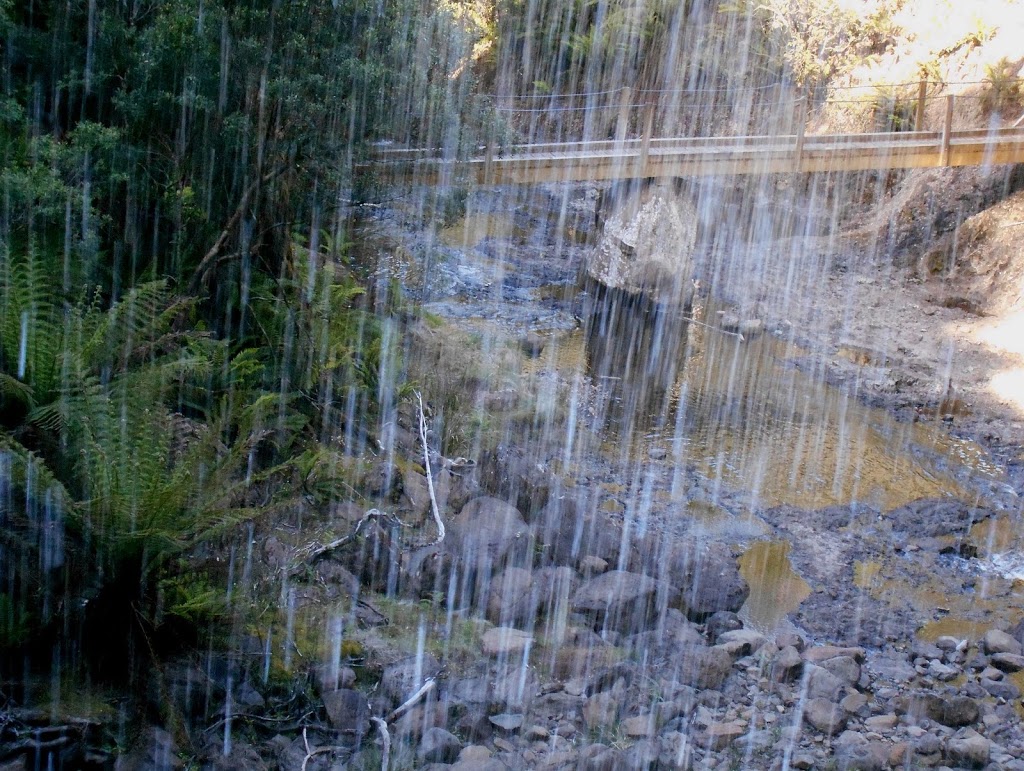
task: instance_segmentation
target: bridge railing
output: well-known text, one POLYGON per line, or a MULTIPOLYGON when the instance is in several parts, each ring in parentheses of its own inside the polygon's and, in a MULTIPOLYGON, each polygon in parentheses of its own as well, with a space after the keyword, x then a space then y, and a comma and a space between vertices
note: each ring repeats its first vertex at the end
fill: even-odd
MULTIPOLYGON (((902 142, 939 142, 947 153, 952 136, 991 136, 992 132, 1013 123, 1024 123, 1024 99, 1024 79, 952 82, 922 81, 833 88, 826 91, 804 92, 783 84, 758 87, 634 90, 628 87, 600 92, 493 97, 492 110, 505 130, 491 132, 468 154, 492 158, 525 153, 598 152, 637 148, 644 154, 669 142, 676 146, 738 148, 773 137, 796 142, 798 149, 815 144, 819 135, 852 144, 877 141, 879 134, 892 134, 902 142), (852 124, 863 129, 854 133, 846 128, 852 124)), ((391 147, 376 147, 371 157, 388 162, 417 161, 444 158, 446 154, 437 148, 391 147)))

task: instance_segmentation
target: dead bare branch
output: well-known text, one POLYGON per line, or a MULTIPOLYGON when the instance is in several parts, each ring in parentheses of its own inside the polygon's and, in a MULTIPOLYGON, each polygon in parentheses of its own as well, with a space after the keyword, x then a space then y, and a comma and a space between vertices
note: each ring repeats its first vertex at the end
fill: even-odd
POLYGON ((417 399, 419 416, 419 432, 423 450, 424 464, 432 512, 438 533, 436 538, 431 545, 440 544, 445 539, 446 533, 445 526, 441 517, 436 498, 432 475, 426 431, 426 423, 422 398, 420 392, 416 390, 415 395, 417 399))
POLYGON ((390 763, 390 750, 391 746, 390 735, 388 728, 387 722, 381 718, 377 717, 370 718, 377 726, 381 734, 383 747, 382 754, 381 771, 388 771, 390 763))
POLYGON ((399 525, 404 524, 394 516, 375 508, 367 511, 348 534, 325 544, 309 544, 296 554, 296 560, 288 571, 288 575, 294 575, 300 572, 307 566, 315 563, 325 555, 355 540, 366 525, 371 521, 381 519, 399 525))
POLYGON ((401 705, 391 712, 387 717, 387 722, 392 723, 414 706, 432 690, 436 687, 436 679, 432 677, 427 679, 421 687, 401 705))

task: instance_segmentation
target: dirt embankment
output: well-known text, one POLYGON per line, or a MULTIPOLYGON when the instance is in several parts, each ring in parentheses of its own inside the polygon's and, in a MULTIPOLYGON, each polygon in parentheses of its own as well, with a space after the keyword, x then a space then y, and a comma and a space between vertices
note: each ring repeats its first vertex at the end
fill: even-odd
MULTIPOLYGON (((1024 248, 1024 170, 1020 167, 911 171, 829 237, 790 239, 775 244, 773 252, 815 258, 832 266, 806 282, 813 294, 788 292, 789 301, 762 303, 760 308, 769 324, 792 328, 796 340, 826 356, 828 374, 834 381, 856 386, 868 400, 904 413, 909 419, 950 421, 956 431, 1011 450, 1008 457, 1018 458, 1024 441, 1024 248)), ((781 270, 776 276, 767 273, 762 296, 787 297, 778 287, 786 277, 781 270)))

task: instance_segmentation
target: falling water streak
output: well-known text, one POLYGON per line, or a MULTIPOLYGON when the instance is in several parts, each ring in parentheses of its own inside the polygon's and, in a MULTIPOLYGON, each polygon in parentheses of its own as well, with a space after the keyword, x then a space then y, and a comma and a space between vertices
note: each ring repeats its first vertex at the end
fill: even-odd
POLYGON ((28 349, 29 315, 28 310, 23 310, 21 314, 18 361, 17 371, 19 380, 24 380, 26 372, 27 357, 28 349))

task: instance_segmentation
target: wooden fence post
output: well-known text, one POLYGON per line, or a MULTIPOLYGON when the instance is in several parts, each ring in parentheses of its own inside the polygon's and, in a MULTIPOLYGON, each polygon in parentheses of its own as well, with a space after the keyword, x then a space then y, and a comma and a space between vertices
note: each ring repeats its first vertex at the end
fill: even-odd
POLYGON ((797 117, 796 134, 795 159, 795 171, 800 172, 802 157, 804 147, 807 117, 807 97, 801 97, 797 102, 797 108, 796 113, 797 117))
POLYGON ((653 131, 655 104, 651 103, 647 103, 644 108, 644 119, 639 164, 639 172, 642 177, 646 168, 653 131))
POLYGON ((914 131, 923 131, 924 127, 926 92, 927 90, 928 80, 922 79, 919 84, 918 96, 915 116, 914 131))
POLYGON ((950 151, 952 124, 954 105, 954 94, 949 93, 946 99, 946 110, 941 139, 940 158, 940 166, 948 166, 950 158, 950 151))
POLYGON ((616 142, 623 142, 627 136, 628 130, 628 125, 632 94, 630 87, 626 86, 621 89, 619 109, 616 126, 616 132, 615 136, 616 142))

